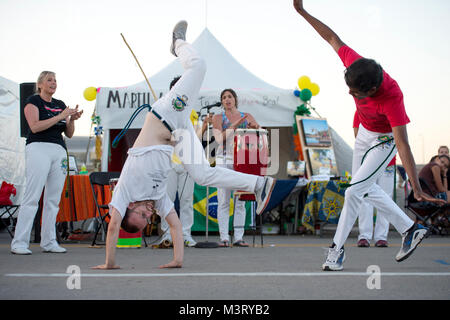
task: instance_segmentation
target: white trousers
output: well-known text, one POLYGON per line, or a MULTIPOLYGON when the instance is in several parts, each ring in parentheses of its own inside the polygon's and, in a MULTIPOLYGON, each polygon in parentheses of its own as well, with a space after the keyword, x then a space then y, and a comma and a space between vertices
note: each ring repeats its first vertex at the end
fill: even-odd
POLYGON ((249 174, 242 173, 219 166, 211 167, 207 159, 202 145, 200 140, 197 136, 191 123, 186 130, 176 130, 173 134, 176 141, 179 141, 175 146, 175 152, 183 164, 184 168, 197 184, 204 186, 219 188, 223 188, 235 190, 241 190, 255 192, 256 184, 258 176, 249 174))
POLYGON ((376 182, 378 178, 382 175, 386 168, 397 152, 394 141, 380 145, 368 151, 372 147, 378 144, 388 137, 392 137, 392 133, 387 134, 372 132, 360 125, 355 142, 355 146, 353 154, 352 173, 352 186, 346 189, 344 205, 340 215, 339 221, 333 241, 338 249, 343 246, 357 218, 359 208, 364 201, 374 206, 377 210, 378 214, 386 218, 396 229, 401 234, 408 230, 414 223, 397 205, 392 199, 376 182))
MULTIPOLYGON (((182 225, 183 235, 185 238, 191 236, 191 229, 194 221, 193 206, 194 181, 181 164, 174 164, 173 169, 169 172, 167 184, 167 192, 169 197, 173 202, 175 201, 177 192, 178 192, 180 207, 180 220, 182 225)), ((169 226, 165 219, 162 219, 161 226, 162 231, 165 232, 169 229, 169 226)), ((166 234, 170 237, 170 233, 166 234)))
MULTIPOLYGON (((222 188, 218 188, 217 191, 218 202, 217 215, 219 227, 220 241, 229 241, 229 231, 230 201, 231 193, 233 189, 222 188)), ((234 241, 242 240, 244 233, 244 228, 246 216, 245 201, 241 201, 236 199, 234 215, 233 219, 234 233, 234 241)), ((224 168, 233 169, 233 160, 232 160, 218 156, 216 159, 216 166, 224 168)))
POLYGON ((23 199, 18 212, 18 216, 14 238, 11 244, 12 249, 29 247, 30 237, 34 219, 38 209, 38 205, 44 186, 45 188, 43 203, 42 218, 41 239, 40 246, 45 250, 49 249, 53 246, 58 244, 56 238, 56 219, 59 209, 59 204, 66 177, 67 169, 67 157, 65 149, 60 145, 53 143, 34 142, 27 145, 25 149, 26 173, 26 187, 23 199))
MULTIPOLYGON (((358 240, 365 239, 371 242, 372 236, 375 242, 382 240, 387 241, 387 238, 389 230, 389 222, 382 214, 377 214, 376 219, 375 228, 373 222, 373 206, 368 203, 363 201, 359 210, 358 220, 359 226, 359 233, 358 240)), ((395 166, 389 166, 377 180, 376 182, 387 194, 391 199, 393 195, 394 182, 395 166)))

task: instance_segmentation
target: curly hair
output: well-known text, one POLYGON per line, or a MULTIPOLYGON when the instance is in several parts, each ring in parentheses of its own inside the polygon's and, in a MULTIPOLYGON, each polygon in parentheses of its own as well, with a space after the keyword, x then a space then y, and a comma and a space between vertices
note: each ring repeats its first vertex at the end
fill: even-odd
POLYGON ((344 76, 346 83, 349 87, 365 93, 372 89, 374 86, 377 90, 380 87, 383 80, 383 70, 381 66, 375 60, 364 58, 360 58, 352 63, 345 71, 345 76, 344 76))

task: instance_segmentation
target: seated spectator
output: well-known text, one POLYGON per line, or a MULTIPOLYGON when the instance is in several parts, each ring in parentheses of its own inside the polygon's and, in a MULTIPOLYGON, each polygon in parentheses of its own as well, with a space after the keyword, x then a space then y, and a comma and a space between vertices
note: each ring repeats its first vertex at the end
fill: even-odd
MULTIPOLYGON (((450 156, 449 152, 449 148, 446 146, 440 146, 438 150, 438 154, 439 156, 442 155, 450 156)), ((448 171, 447 172, 447 181, 449 181, 450 179, 450 170, 448 171)), ((450 184, 448 184, 448 189, 446 190, 450 190, 450 184)))
POLYGON ((450 158, 446 155, 439 155, 433 157, 428 164, 423 167, 419 173, 419 178, 421 178, 426 182, 430 189, 431 190, 424 190, 424 191, 437 198, 443 199, 447 201, 447 203, 450 198, 450 193, 448 189, 447 175, 450 164, 450 158))

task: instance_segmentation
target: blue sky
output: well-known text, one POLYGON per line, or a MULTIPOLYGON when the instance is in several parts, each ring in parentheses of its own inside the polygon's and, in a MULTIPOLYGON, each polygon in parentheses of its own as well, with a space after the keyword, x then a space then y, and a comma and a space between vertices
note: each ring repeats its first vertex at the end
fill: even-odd
MULTIPOLYGON (((188 40, 193 41, 206 26, 235 58, 251 72, 265 81, 281 88, 294 89, 300 76, 307 75, 320 86, 321 92, 311 100, 318 112, 349 144, 353 144, 352 118, 355 109, 353 99, 348 94, 343 78, 344 67, 335 53, 293 9, 291 0, 125 0, 0 0, 0 36, 2 40, 0 66, 0 75, 16 82, 34 82, 41 70, 51 70, 57 73, 58 89, 55 96, 73 107, 77 104, 87 112, 77 125, 76 135, 89 135, 90 119, 95 103, 83 99, 83 90, 88 87, 113 87, 128 86, 144 79, 119 34, 124 34, 148 77, 157 72, 174 59, 169 52, 171 28, 179 19, 189 21, 188 40)), ((450 45, 448 38, 450 27, 450 1, 442 0, 421 1, 417 0, 304 0, 307 10, 333 29, 343 41, 362 55, 377 60, 399 84, 404 94, 406 109, 411 121, 408 130, 411 146, 417 163, 425 162, 436 153, 439 145, 450 145, 450 45)))

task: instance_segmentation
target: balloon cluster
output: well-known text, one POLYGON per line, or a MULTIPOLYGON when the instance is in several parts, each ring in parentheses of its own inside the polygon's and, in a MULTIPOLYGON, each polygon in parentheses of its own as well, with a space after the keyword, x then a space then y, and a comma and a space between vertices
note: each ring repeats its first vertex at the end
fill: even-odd
POLYGON ((97 92, 97 88, 93 87, 89 87, 85 89, 83 93, 84 98, 88 101, 92 101, 96 99, 97 92))
POLYGON ((297 106, 296 110, 294 113, 293 136, 295 151, 297 151, 299 160, 304 160, 304 158, 299 135, 298 134, 298 130, 296 118, 297 115, 302 116, 309 116, 311 113, 307 103, 311 100, 312 96, 315 96, 319 93, 320 89, 319 85, 315 83, 312 83, 309 77, 304 75, 298 79, 298 89, 294 89, 294 95, 300 98, 301 102, 301 105, 297 106))
POLYGON ((320 88, 318 84, 311 82, 310 78, 307 76, 301 76, 298 80, 298 87, 299 89, 294 90, 294 95, 298 97, 303 101, 305 102, 309 101, 312 97, 312 96, 316 96, 320 91, 320 88))

